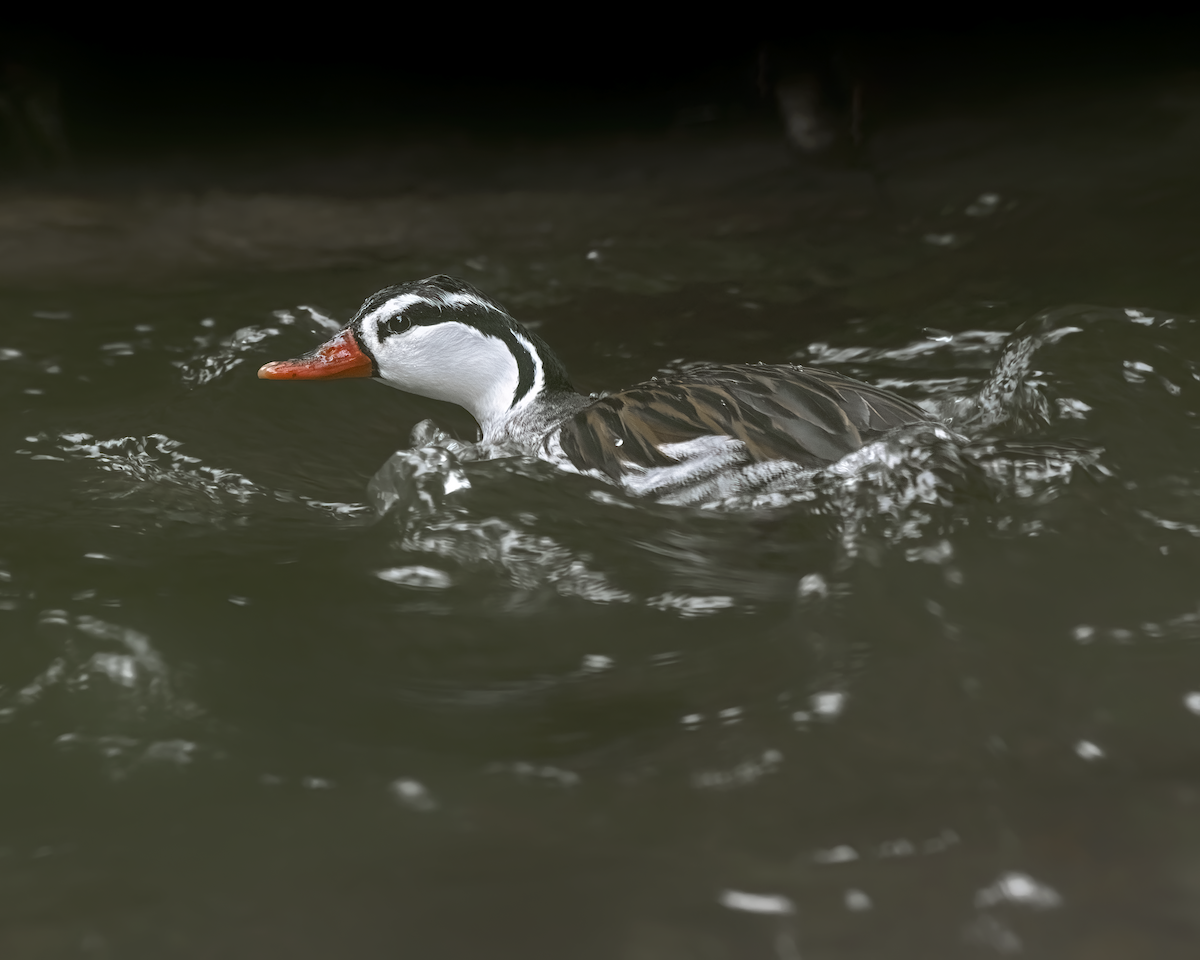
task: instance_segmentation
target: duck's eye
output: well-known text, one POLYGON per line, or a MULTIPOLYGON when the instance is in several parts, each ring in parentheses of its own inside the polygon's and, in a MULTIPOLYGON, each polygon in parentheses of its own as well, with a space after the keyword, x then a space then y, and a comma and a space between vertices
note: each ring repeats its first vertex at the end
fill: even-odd
POLYGON ((377 337, 381 341, 390 336, 400 334, 408 330, 412 325, 412 321, 401 313, 397 313, 379 321, 377 329, 377 337))

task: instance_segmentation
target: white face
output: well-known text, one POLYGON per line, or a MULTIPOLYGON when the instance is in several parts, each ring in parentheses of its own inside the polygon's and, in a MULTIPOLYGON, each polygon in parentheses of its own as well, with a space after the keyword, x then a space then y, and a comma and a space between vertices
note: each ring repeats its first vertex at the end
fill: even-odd
POLYGON ((391 386, 420 396, 452 402, 466 408, 487 432, 487 425, 510 410, 519 381, 519 369, 508 346, 500 340, 483 334, 472 326, 449 320, 431 325, 415 325, 404 331, 379 339, 376 323, 366 323, 359 329, 363 340, 376 361, 380 378, 391 386))

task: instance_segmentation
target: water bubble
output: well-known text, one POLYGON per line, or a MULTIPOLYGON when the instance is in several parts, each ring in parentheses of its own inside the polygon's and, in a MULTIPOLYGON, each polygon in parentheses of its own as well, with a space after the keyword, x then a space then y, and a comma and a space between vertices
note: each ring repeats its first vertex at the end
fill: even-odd
POLYGON ((96 653, 89 659, 89 666, 98 673, 105 675, 113 682, 123 686, 131 688, 136 685, 138 674, 137 663, 134 656, 109 653, 96 653))
POLYGON ((429 812, 437 808, 437 803, 426 787, 417 780, 406 778, 399 778, 390 783, 388 789, 392 796, 401 804, 419 812, 429 812))
POLYGON ((693 596, 668 592, 658 596, 650 598, 646 601, 647 606, 664 611, 673 611, 686 618, 710 615, 736 606, 734 598, 727 596, 693 596))
POLYGON ((1123 367, 1123 376, 1126 381, 1130 383, 1139 384, 1145 382, 1145 374, 1154 372, 1154 368, 1149 364, 1139 361, 1124 361, 1122 365, 1123 367))
POLYGON ((773 748, 767 748, 758 758, 750 758, 728 769, 702 771, 695 774, 692 779, 693 785, 700 789, 729 789, 747 786, 767 775, 776 773, 783 758, 782 752, 773 748))
POLYGON ((794 903, 788 898, 781 895, 758 894, 728 889, 721 892, 718 897, 718 902, 727 909, 760 914, 789 915, 795 912, 794 903))
POLYGON ((375 575, 380 579, 394 584, 412 589, 441 590, 449 588, 453 582, 449 574, 428 566, 416 565, 389 568, 376 571, 375 575))
POLYGON ((1086 414, 1092 411, 1092 407, 1086 403, 1080 400, 1072 398, 1058 398, 1055 402, 1058 409, 1059 416, 1063 419, 1077 419, 1081 420, 1086 419, 1086 414))
POLYGON ((975 897, 975 906, 980 907, 990 907, 1005 902, 1030 906, 1036 909, 1051 909, 1062 905, 1062 897, 1055 889, 1022 872, 1005 872, 991 885, 978 891, 975 897))
POLYGON ((810 701, 813 712, 819 716, 829 719, 836 717, 845 709, 846 695, 841 692, 821 692, 811 696, 810 701))
POLYGON ((855 889, 848 889, 844 895, 844 903, 847 910, 854 912, 861 912, 869 910, 873 907, 873 903, 871 899, 865 892, 855 889))
POLYGON ((903 857, 910 856, 916 853, 916 848, 913 843, 905 838, 900 838, 895 840, 886 841, 880 844, 878 851, 880 858, 903 857))
POLYGON ((797 587, 797 596, 802 599, 812 598, 823 599, 827 597, 829 592, 828 584, 822 574, 813 572, 804 576, 800 580, 797 587))
POLYGON ((1105 758, 1104 750, 1094 743, 1086 740, 1081 740, 1076 743, 1074 748, 1076 753, 1080 758, 1088 761, 1092 761, 1105 758))
POLYGON ((966 215, 974 217, 984 217, 993 214, 998 208, 1001 201, 1000 194, 992 192, 983 193, 965 209, 966 215))
POLYGON ((163 762, 183 766, 192 762, 193 756, 197 749, 197 744, 190 741, 179 739, 156 741, 149 745, 144 754, 144 760, 152 762, 163 762))
POLYGON ((813 861, 820 864, 834 864, 855 861, 860 856, 852 846, 842 844, 825 850, 816 851, 812 856, 813 861))

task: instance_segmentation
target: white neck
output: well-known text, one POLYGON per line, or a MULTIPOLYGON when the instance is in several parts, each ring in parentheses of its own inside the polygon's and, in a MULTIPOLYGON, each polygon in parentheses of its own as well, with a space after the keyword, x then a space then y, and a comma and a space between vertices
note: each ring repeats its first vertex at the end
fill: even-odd
POLYGON ((362 334, 375 358, 380 377, 388 385, 425 397, 452 402, 466 409, 480 425, 485 444, 510 439, 510 425, 525 420, 536 405, 544 386, 544 372, 542 360, 531 343, 519 334, 515 334, 518 345, 514 348, 503 340, 484 334, 469 324, 447 321, 430 325, 415 325, 406 331, 378 340, 372 325, 365 327, 362 334), (516 396, 522 373, 512 349, 527 350, 533 366, 533 384, 521 397, 516 396))

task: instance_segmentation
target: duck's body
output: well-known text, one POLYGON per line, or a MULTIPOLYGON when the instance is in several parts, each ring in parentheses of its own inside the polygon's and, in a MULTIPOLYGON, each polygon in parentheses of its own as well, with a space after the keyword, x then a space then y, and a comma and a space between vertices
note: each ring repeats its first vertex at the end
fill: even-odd
POLYGON ((700 502, 763 489, 779 479, 828 466, 897 427, 930 419, 918 406, 889 393, 827 371, 788 365, 703 365, 668 379, 655 379, 612 394, 588 396, 573 390, 564 367, 547 345, 475 288, 447 276, 387 288, 369 298, 343 332, 305 357, 264 365, 258 376, 269 379, 325 379, 370 376, 417 395, 454 402, 467 409, 479 423, 486 455, 520 454, 545 460, 563 469, 600 478, 636 494, 674 502, 700 502))

